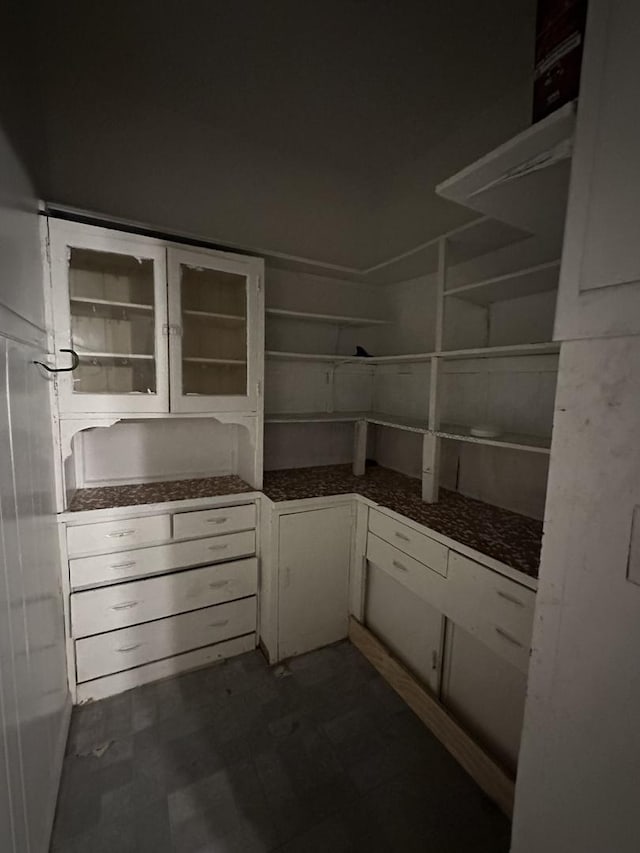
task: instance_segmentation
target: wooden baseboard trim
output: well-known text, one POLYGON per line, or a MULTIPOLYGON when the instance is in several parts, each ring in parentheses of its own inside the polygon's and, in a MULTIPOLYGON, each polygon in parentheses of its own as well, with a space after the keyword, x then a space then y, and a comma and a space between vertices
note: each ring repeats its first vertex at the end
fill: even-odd
POLYGON ((465 770, 508 817, 512 818, 515 782, 513 778, 492 758, 486 753, 446 710, 367 628, 350 616, 349 639, 371 663, 465 770))

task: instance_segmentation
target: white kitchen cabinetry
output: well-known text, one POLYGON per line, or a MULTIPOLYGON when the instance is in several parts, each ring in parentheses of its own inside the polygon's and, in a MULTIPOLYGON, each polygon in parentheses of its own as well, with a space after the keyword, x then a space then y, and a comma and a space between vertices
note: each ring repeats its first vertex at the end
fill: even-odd
POLYGON ((441 612, 413 593, 383 570, 370 562, 367 574, 365 624, 414 674, 436 694, 439 690, 444 618, 441 612))
POLYGON ((309 651, 342 639, 348 635, 348 622, 349 574, 354 511, 350 503, 281 515, 279 521, 278 552, 279 556, 278 611, 278 658, 282 659, 309 651))
MULTIPOLYGON (((56 349, 76 350, 80 361, 76 370, 57 374, 60 413, 108 414, 254 412, 258 409, 263 359, 263 324, 261 290, 263 260, 222 252, 178 248, 161 240, 124 234, 114 230, 50 219, 49 224, 49 247, 56 349)), ((58 367, 67 366, 63 355, 57 355, 58 367)))
POLYGON ((66 514, 60 526, 69 682, 74 701, 100 698, 161 677, 256 648, 258 575, 255 502, 226 506, 219 500, 197 499, 188 510, 184 503, 93 511, 66 514))
POLYGON ((526 695, 527 673, 510 664, 479 640, 455 623, 448 621, 447 626, 441 700, 450 711, 476 739, 510 771, 515 775, 520 744, 526 695))
MULTIPOLYGON (((67 349, 76 351, 80 361, 76 370, 57 373, 59 408, 61 412, 84 412, 103 413, 120 412, 143 413, 169 411, 168 351, 167 347, 166 250, 159 242, 103 229, 50 220, 49 225, 49 252, 53 302, 54 330, 56 350, 67 349)), ((56 352, 57 367, 66 367, 71 364, 70 355, 56 352)))
POLYGON ((171 410, 175 412, 202 412, 252 410, 256 408, 262 361, 262 337, 259 333, 262 323, 258 294, 258 280, 261 263, 252 258, 224 256, 218 254, 168 248, 168 283, 170 331, 170 352, 171 410))

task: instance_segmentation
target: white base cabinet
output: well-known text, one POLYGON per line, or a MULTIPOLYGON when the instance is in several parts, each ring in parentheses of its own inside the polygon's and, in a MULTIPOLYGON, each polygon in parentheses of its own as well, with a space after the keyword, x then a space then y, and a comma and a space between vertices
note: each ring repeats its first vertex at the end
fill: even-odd
POLYGON ((444 618, 441 612, 414 594, 375 565, 370 564, 367 574, 365 621, 368 628, 424 683, 436 694, 439 689, 439 678, 442 647, 444 618))
POLYGON ((472 735, 509 770, 515 774, 520 744, 526 693, 527 675, 501 657, 482 642, 452 622, 448 622, 445 650, 441 699, 446 706, 472 735))
POLYGON ((350 503, 335 506, 281 515, 279 521, 278 552, 279 556, 278 607, 278 658, 282 659, 301 654, 345 638, 348 634, 349 576, 354 511, 350 503))

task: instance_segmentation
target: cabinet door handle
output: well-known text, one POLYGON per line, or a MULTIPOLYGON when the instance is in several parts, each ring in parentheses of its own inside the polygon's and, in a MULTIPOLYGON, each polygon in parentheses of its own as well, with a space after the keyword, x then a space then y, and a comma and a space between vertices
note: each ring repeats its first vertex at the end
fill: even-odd
POLYGON ((116 570, 124 570, 135 566, 137 561, 130 561, 126 562, 117 564, 111 564, 109 569, 116 570))
POLYGON ((222 545, 218 544, 220 545, 216 545, 209 546, 208 550, 213 551, 220 551, 225 550, 228 548, 228 544, 224 544, 222 545))
POLYGON ((396 560, 393 560, 392 565, 399 570, 403 571, 404 572, 408 572, 408 569, 403 564, 396 560))
POLYGON ((106 538, 119 538, 132 535, 137 531, 134 529, 125 529, 123 530, 113 531, 107 534, 106 533, 106 538))
POLYGON ((524 648, 523 644, 521 643, 507 632, 499 627, 495 626, 495 630, 498 635, 512 644, 521 648, 524 648))
POLYGON ((213 582, 209 583, 209 588, 214 589, 222 588, 223 587, 229 584, 229 580, 223 580, 225 581, 221 581, 213 582))
POLYGON ((210 627, 214 628, 223 627, 227 625, 229 621, 228 619, 224 620, 223 620, 215 622, 209 623, 209 627, 210 627))
POLYGON ((228 521, 228 517, 224 517, 220 518, 210 518, 206 520, 207 523, 220 524, 222 524, 228 521))
POLYGON ((115 611, 130 609, 136 607, 140 602, 136 600, 137 601, 132 601, 124 602, 120 604, 113 605, 111 609, 115 611))
POLYGON ((139 643, 119 648, 115 650, 120 653, 125 653, 133 651, 139 648, 144 643, 139 643))
POLYGON ((398 539, 399 539, 406 542, 411 542, 410 537, 409 537, 402 533, 396 530, 395 535, 398 539))
POLYGON ((514 604, 519 607, 525 607, 524 602, 509 594, 501 590, 497 590, 497 595, 502 598, 509 602, 514 604))

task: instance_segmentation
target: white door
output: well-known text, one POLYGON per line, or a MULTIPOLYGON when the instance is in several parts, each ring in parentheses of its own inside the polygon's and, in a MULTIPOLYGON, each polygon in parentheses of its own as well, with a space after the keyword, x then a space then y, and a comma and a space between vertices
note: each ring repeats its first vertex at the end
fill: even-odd
POLYGON ((567 216, 554 337, 559 340, 617 336, 640 333, 640 241, 637 234, 640 217, 640 123, 636 118, 640 75, 638 43, 640 36, 640 4, 633 0, 590 0, 567 216))
POLYGON ((166 249, 157 241, 87 225, 49 220, 49 231, 56 361, 58 367, 71 366, 71 353, 60 353, 61 349, 73 350, 79 357, 78 367, 74 371, 57 373, 60 411, 90 413, 168 412, 168 353, 166 329, 166 249))
POLYGON ((280 517, 279 538, 278 658, 282 659, 301 654, 345 638, 348 633, 348 594, 353 512, 350 504, 284 515, 280 517))
POLYGON ((259 259, 225 253, 197 251, 168 248, 171 388, 171 412, 257 411, 260 396, 258 384, 261 380, 263 357, 263 328, 264 324, 261 291, 264 263, 259 259))

